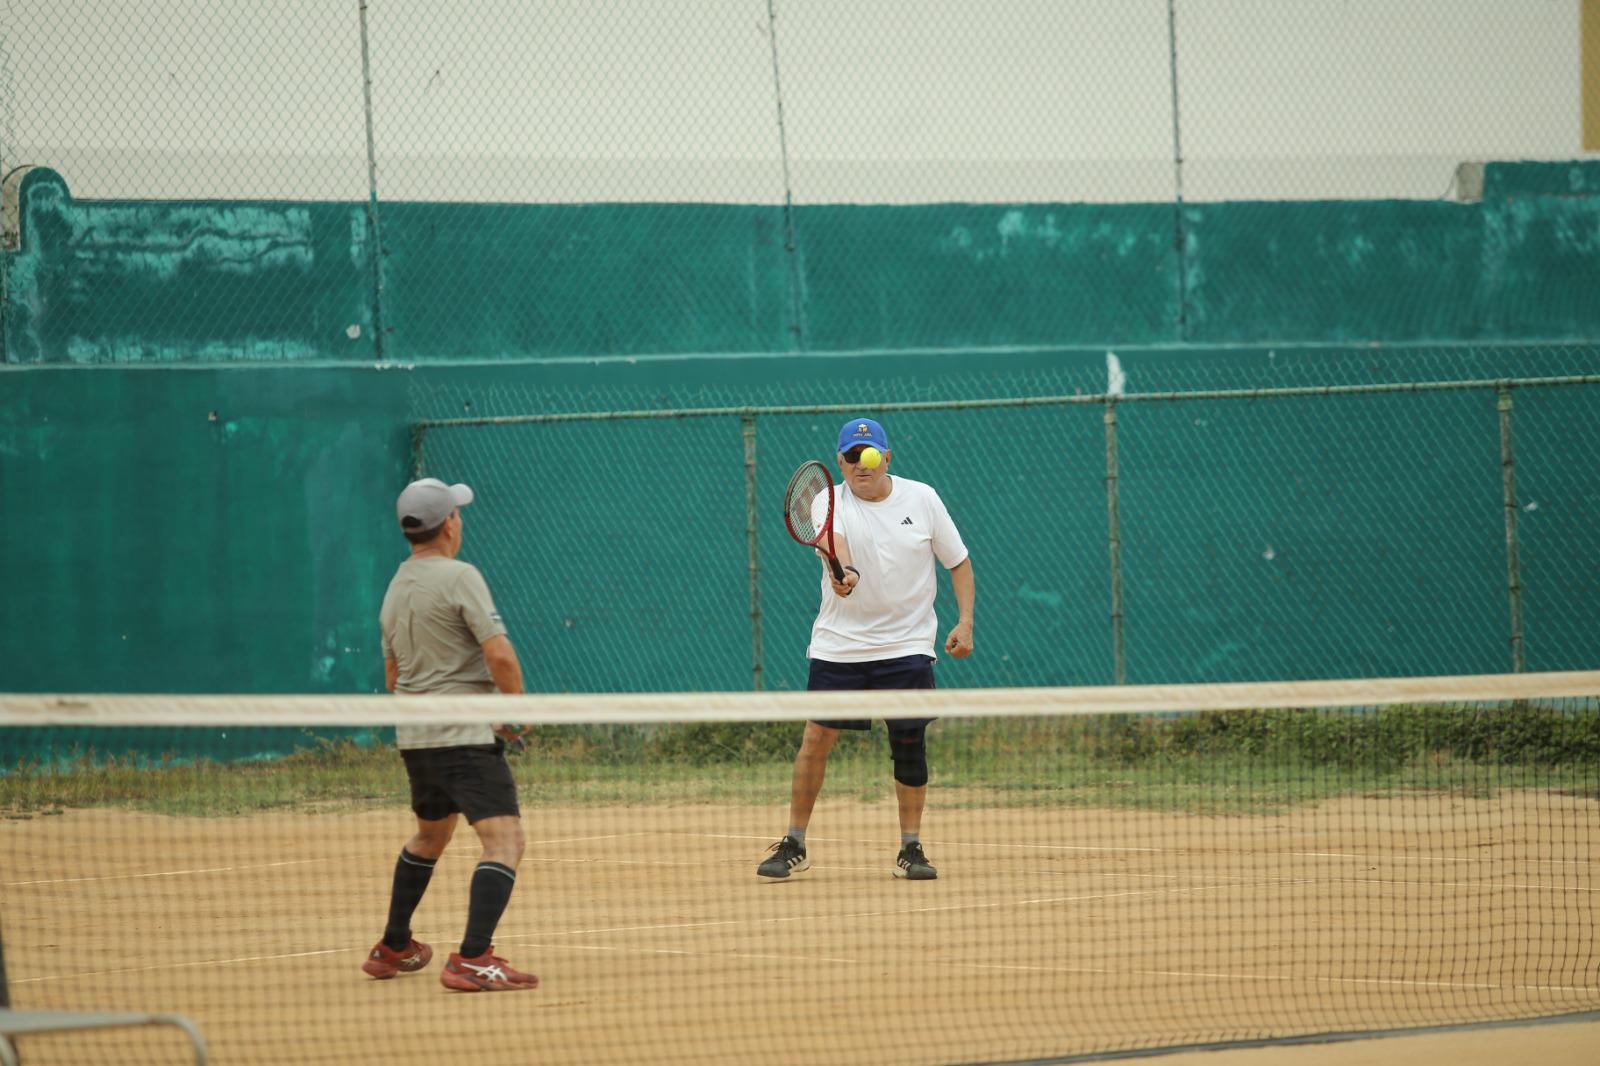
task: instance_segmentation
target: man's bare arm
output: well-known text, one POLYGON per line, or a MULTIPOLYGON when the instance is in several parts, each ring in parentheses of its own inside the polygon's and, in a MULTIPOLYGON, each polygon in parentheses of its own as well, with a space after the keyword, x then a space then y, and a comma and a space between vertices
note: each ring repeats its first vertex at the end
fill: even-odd
POLYGON ((970 655, 973 649, 973 621, 975 594, 975 584, 970 556, 950 571, 953 590, 957 601, 959 614, 958 622, 950 632, 945 643, 945 651, 955 658, 964 658, 970 655))
POLYGON ((484 641, 481 645, 486 662, 496 687, 500 692, 508 694, 520 694, 524 691, 522 673, 517 655, 510 641, 503 633, 484 641))
POLYGON ((820 547, 818 553, 822 566, 825 579, 829 581, 835 594, 842 597, 849 595, 860 579, 859 573, 851 564, 851 557, 847 542, 841 534, 834 534, 834 550, 841 566, 845 568, 844 581, 835 580, 832 569, 820 547))

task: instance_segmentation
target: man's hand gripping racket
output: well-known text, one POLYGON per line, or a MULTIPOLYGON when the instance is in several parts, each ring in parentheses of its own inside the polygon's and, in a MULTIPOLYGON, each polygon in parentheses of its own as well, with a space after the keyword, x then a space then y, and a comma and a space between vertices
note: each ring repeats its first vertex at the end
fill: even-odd
POLYGON ((511 723, 497 723, 492 727, 495 735, 504 740, 507 750, 513 753, 522 753, 526 748, 526 738, 533 732, 532 727, 511 723))
POLYGON ((823 463, 809 459, 794 472, 786 490, 784 505, 786 526, 792 537, 800 543, 817 550, 827 561, 836 585, 846 585, 846 571, 839 561, 834 547, 833 524, 835 497, 831 476, 823 463))

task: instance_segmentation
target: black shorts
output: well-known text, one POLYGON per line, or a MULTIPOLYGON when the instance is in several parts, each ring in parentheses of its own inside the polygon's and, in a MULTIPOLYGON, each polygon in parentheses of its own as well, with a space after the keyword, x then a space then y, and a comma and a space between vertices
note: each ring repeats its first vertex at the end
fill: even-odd
POLYGON ((419 819, 431 821, 441 820, 454 813, 464 813, 469 824, 494 816, 520 816, 516 786, 509 766, 503 754, 503 742, 491 744, 401 750, 410 782, 412 810, 419 819))
MULTIPOLYGON (((838 663, 811 658, 807 689, 814 691, 846 690, 935 689, 932 658, 925 655, 911 655, 891 659, 846 663, 838 663)), ((890 733, 924 729, 933 718, 911 719, 886 719, 886 725, 890 733)), ((819 721, 815 723, 828 728, 859 730, 870 729, 870 719, 819 721)))

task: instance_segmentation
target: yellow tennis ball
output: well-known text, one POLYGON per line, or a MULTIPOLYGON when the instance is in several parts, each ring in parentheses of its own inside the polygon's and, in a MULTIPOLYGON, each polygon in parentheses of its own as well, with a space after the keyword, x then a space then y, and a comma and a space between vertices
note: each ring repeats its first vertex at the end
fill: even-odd
POLYGON ((875 447, 867 446, 861 453, 859 459, 860 465, 864 466, 870 469, 878 467, 882 460, 882 454, 875 447))

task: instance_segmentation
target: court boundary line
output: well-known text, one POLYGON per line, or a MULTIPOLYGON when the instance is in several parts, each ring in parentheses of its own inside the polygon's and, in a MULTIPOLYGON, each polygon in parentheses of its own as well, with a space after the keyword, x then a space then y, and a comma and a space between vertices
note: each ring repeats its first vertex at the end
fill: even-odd
POLYGON ((1532 1017, 1369 1030, 1346 1030, 1231 1041, 1208 1042, 1080 1054, 1059 1057, 995 1060, 972 1060, 954 1066, 1071 1066, 1078 1063, 1101 1062, 1140 1058, 1149 1058, 1185 1053, 1342 1042, 1455 1032, 1509 1028, 1523 1028, 1556 1024, 1600 1022, 1600 1011, 1582 1011, 1532 1017))

